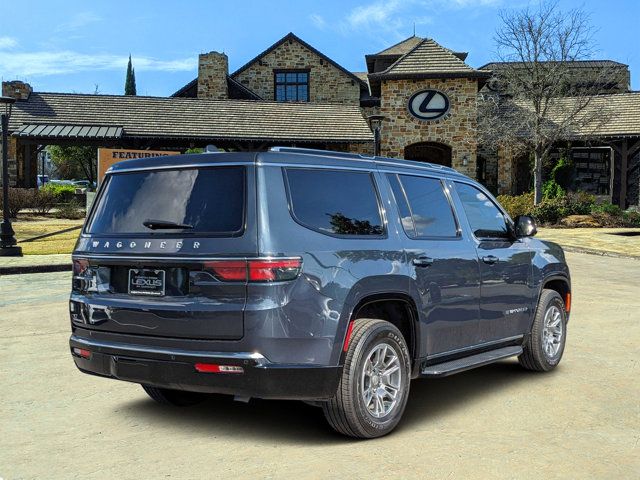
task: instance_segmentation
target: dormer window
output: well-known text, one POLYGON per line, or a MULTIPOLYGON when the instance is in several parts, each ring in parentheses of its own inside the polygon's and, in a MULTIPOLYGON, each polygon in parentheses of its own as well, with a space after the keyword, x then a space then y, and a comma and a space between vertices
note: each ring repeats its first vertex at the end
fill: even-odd
POLYGON ((274 70, 274 95, 276 101, 285 102, 290 101, 305 102, 309 102, 309 70, 274 70))

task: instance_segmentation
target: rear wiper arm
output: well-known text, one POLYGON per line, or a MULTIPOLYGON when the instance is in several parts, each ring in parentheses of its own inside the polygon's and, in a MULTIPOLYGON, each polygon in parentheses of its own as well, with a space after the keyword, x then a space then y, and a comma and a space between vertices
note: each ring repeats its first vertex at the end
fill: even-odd
POLYGON ((143 222, 144 226, 148 228, 153 230, 162 229, 192 229, 193 226, 189 224, 184 224, 168 221, 162 220, 158 220, 148 219, 143 222))

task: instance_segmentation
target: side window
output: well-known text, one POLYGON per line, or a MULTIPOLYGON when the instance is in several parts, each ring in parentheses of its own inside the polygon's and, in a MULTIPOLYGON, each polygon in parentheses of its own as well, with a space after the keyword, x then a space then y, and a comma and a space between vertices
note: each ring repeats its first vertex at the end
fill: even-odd
POLYGON ((411 237, 436 237, 447 238, 456 237, 458 232, 451 205, 444 191, 440 180, 432 178, 407 175, 389 175, 390 182, 402 217, 402 223, 406 233, 411 237))
POLYGON ((456 189, 464 208, 469 223, 475 236, 479 238, 508 238, 509 234, 505 217, 495 204, 491 201, 489 197, 480 190, 470 185, 456 182, 456 189))
POLYGON ((285 174, 288 188, 290 207, 295 219, 304 226, 324 233, 342 235, 379 236, 384 233, 378 198, 372 176, 368 173, 363 172, 294 168, 285 168, 285 174))

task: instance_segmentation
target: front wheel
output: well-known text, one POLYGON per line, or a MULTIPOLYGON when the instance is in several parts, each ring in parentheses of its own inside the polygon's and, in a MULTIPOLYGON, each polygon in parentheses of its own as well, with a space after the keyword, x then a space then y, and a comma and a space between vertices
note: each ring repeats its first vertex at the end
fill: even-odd
POLYGON ((400 420, 405 408, 409 392, 411 362, 409 352, 401 332, 389 322, 376 319, 357 319, 354 324, 341 379, 334 397, 322 405, 326 419, 335 430, 345 435, 360 438, 374 438, 388 434, 394 429, 400 420))
POLYGON ((518 358, 520 364, 526 369, 536 371, 549 371, 556 367, 562 358, 566 341, 566 314, 565 305, 560 294, 552 290, 544 289, 541 294, 530 335, 524 346, 523 352, 518 358))

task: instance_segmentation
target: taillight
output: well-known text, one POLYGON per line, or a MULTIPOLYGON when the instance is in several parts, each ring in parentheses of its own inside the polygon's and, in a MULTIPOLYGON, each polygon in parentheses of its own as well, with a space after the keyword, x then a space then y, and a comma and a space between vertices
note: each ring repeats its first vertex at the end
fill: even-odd
POLYGON ((234 282, 274 282, 292 280, 298 277, 301 270, 302 262, 301 258, 285 259, 260 259, 238 260, 223 260, 209 261, 204 263, 204 268, 212 273, 221 281, 234 282))
POLYGON ((195 363, 195 370, 201 373, 244 373, 243 367, 239 366, 223 365, 203 363, 195 363))
POLYGON ((300 272, 301 264, 301 259, 289 259, 281 260, 274 259, 270 260, 252 260, 248 261, 249 281, 264 282, 292 280, 296 278, 300 272))

